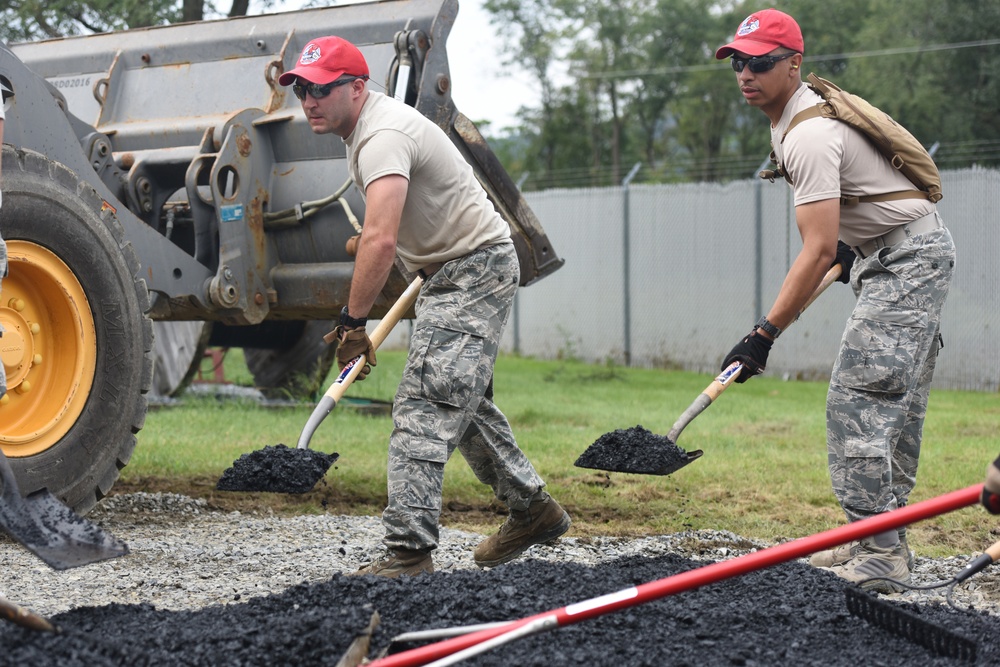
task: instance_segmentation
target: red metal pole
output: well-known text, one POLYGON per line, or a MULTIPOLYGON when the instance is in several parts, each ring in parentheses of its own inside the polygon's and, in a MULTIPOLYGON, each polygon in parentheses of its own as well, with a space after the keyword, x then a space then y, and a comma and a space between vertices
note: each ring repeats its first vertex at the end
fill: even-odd
POLYGON ((976 504, 979 500, 983 485, 978 484, 886 513, 725 561, 719 562, 652 582, 588 600, 499 626, 399 653, 370 663, 368 667, 418 667, 509 632, 526 624, 546 620, 541 624, 541 630, 564 626, 768 567, 863 538, 976 504))

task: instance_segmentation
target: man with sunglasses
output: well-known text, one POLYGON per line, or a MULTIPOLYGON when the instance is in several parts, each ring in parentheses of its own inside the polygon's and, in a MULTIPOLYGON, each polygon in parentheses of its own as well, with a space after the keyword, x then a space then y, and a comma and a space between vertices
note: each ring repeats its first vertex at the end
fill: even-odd
POLYGON ((497 498, 509 508, 509 515, 497 534, 486 539, 475 549, 475 563, 488 568, 514 559, 531 546, 553 540, 569 530, 570 516, 543 489, 545 484, 518 446, 505 416, 493 402, 493 372, 502 330, 508 318, 521 273, 509 228, 488 199, 473 170, 443 131, 412 107, 366 87, 370 69, 356 46, 336 36, 310 41, 293 69, 279 76, 280 85, 291 85, 314 132, 339 135, 346 145, 348 170, 366 201, 365 221, 356 257, 348 304, 340 316, 338 357, 341 367, 363 352, 374 367, 376 358, 365 330, 368 315, 398 256, 407 271, 421 275, 425 281, 415 307, 416 313, 406 366, 393 405, 394 426, 388 452, 388 505, 383 514, 386 553, 357 572, 392 577, 434 571, 431 553, 438 545, 444 466, 456 446, 481 481, 491 486, 497 498))
MULTIPOLYGON (((793 189, 796 220, 803 246, 787 273, 773 306, 725 357, 723 368, 738 360, 744 365, 736 382, 743 382, 764 371, 772 343, 797 316, 829 268, 838 261, 846 268, 842 280, 852 286, 858 300, 846 326, 832 373, 827 401, 827 457, 833 490, 849 521, 855 521, 904 506, 915 483, 927 398, 940 345, 940 317, 954 271, 955 251, 950 233, 943 224, 934 203, 913 193, 913 185, 858 131, 839 120, 817 117, 800 122, 788 132, 793 116, 824 101, 800 79, 804 45, 800 28, 792 17, 773 8, 751 14, 740 24, 733 41, 717 49, 716 59, 730 58, 742 96, 752 106, 760 108, 771 121, 771 142, 779 165, 793 189), (883 198, 888 192, 908 196, 883 198), (851 247, 856 258, 842 254, 851 247)), ((811 556, 810 562, 870 589, 886 592, 900 591, 909 580, 912 561, 904 530, 891 530, 811 556)))

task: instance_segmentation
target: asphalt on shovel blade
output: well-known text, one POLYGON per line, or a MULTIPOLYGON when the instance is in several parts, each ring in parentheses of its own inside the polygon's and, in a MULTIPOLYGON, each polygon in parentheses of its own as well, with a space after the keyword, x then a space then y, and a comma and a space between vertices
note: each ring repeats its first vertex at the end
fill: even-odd
POLYGON ((329 454, 305 448, 292 448, 280 443, 241 456, 223 474, 217 484, 217 489, 224 491, 290 493, 307 493, 323 478, 331 466, 339 457, 338 453, 329 454))
POLYGON ((702 450, 688 452, 678 446, 667 437, 655 434, 640 425, 626 429, 621 429, 602 435, 577 459, 574 466, 614 472, 620 472, 640 474, 665 475, 675 472, 701 456, 702 450))
POLYGON ((128 554, 127 545, 105 531, 94 523, 81 517, 45 489, 22 498, 4 494, 4 502, 0 503, 0 523, 9 534, 52 568, 58 570, 63 570, 117 557, 128 554))

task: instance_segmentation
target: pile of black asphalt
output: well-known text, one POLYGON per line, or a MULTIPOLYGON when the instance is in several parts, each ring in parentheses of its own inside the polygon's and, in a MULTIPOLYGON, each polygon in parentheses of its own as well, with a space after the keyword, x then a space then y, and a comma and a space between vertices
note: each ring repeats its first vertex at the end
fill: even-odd
MULTIPOLYGON (((50 618, 62 629, 60 634, 39 633, 0 621, 2 664, 42 667, 178 666, 335 665, 377 611, 381 621, 372 638, 367 658, 412 647, 391 641, 403 632, 519 619, 646 583, 701 566, 693 561, 670 555, 656 558, 627 557, 598 567, 523 560, 485 571, 452 571, 392 580, 371 576, 334 575, 326 582, 295 586, 282 593, 186 612, 158 610, 148 605, 113 605, 75 609, 50 618)), ((650 665, 733 666, 794 665, 853 666, 1000 664, 1000 619, 984 612, 941 605, 907 605, 880 598, 879 605, 904 607, 921 622, 908 631, 891 631, 849 612, 845 600, 846 581, 795 560, 500 645, 460 663, 479 666, 650 665), (971 644, 976 656, 946 657, 949 644, 971 644), (938 639, 938 652, 924 647, 920 640, 938 639)))
POLYGON ((286 493, 290 494, 307 493, 323 478, 331 466, 340 456, 336 453, 328 454, 314 450, 303 448, 292 448, 281 443, 241 455, 230 468, 226 469, 215 487, 222 491, 286 493))
POLYGON ((608 471, 641 474, 663 475, 673 473, 700 456, 702 452, 688 452, 677 445, 666 436, 655 434, 638 424, 638 426, 616 430, 602 435, 579 456, 574 465, 578 467, 608 471))

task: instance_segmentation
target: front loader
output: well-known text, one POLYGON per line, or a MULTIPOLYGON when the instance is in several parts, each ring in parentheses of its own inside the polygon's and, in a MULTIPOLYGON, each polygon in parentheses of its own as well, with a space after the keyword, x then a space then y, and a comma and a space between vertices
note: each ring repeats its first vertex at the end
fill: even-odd
MULTIPOLYGON (((354 264, 346 246, 363 223, 364 203, 348 180, 343 143, 335 136, 313 134, 290 90, 276 83, 311 38, 334 33, 357 44, 370 64, 373 85, 417 108, 446 132, 473 167, 495 206, 510 225, 521 264, 521 285, 533 283, 562 266, 540 224, 473 123, 453 104, 446 41, 458 10, 457 0, 390 0, 0 46, 0 80, 7 88, 0 231, 8 243, 11 268, 0 295, 0 321, 6 330, 0 348, 8 377, 9 397, 0 402, 0 442, 25 492, 46 488, 82 514, 107 494, 131 455, 147 409, 146 397, 156 376, 160 394, 180 390, 198 368, 206 346, 242 347, 255 382, 264 392, 312 394, 320 387, 334 359, 322 338, 346 303, 354 264)), ((409 276, 395 269, 371 315, 383 315, 406 288, 409 276)))

